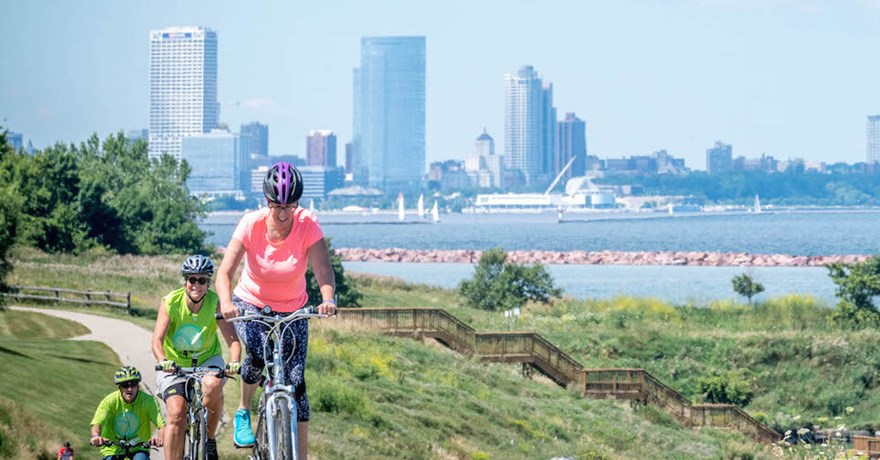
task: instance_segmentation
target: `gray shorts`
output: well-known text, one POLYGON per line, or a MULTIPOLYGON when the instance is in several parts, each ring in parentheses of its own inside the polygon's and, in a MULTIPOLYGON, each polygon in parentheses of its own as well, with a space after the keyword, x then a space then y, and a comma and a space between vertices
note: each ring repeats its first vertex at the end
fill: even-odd
MULTIPOLYGON (((171 389, 176 389, 176 393, 186 398, 184 390, 187 381, 187 377, 162 371, 157 371, 156 376, 157 395, 164 401, 167 397, 166 392, 171 389)), ((216 355, 203 362, 199 367, 214 367, 225 368, 225 362, 221 355, 216 355)))

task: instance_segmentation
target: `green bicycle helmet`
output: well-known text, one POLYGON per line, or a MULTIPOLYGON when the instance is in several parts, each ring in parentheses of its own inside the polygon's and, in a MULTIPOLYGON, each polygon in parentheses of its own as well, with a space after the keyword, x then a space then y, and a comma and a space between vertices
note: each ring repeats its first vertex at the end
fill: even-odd
POLYGON ((130 366, 121 366, 116 372, 114 376, 114 384, 118 385, 122 383, 131 381, 140 382, 142 379, 141 375, 137 368, 130 366))

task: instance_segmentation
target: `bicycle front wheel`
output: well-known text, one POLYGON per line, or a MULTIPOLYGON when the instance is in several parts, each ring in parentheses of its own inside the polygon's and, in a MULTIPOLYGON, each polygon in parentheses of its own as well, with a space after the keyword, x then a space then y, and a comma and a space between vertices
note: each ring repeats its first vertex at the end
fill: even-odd
POLYGON ((200 460, 199 453, 200 455, 200 437, 202 429, 201 417, 197 415, 192 418, 192 423, 188 428, 186 432, 186 452, 184 456, 184 460, 200 460))
POLYGON ((296 440, 295 429, 291 423, 291 413, 285 401, 284 403, 276 405, 276 411, 273 418, 275 438, 275 460, 297 460, 296 440))
POLYGON ((200 421, 199 426, 198 456, 197 458, 200 460, 207 460, 207 450, 206 446, 207 440, 207 418, 208 416, 207 409, 203 408, 200 412, 199 417, 200 421))

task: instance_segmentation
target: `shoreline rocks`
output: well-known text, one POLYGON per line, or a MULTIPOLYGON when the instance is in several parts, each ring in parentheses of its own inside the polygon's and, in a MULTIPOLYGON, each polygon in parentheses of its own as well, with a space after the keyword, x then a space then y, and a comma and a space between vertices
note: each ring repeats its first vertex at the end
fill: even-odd
MULTIPOLYGON (((566 252, 531 250, 508 251, 508 260, 515 263, 524 264, 541 263, 546 264, 619 265, 742 266, 769 267, 806 267, 821 266, 838 262, 849 264, 861 262, 872 256, 866 255, 846 255, 800 256, 785 254, 762 254, 683 251, 632 252, 616 251, 570 251, 566 252)), ((335 248, 343 261, 370 262, 458 263, 477 263, 483 251, 475 250, 422 250, 395 248, 374 249, 356 248, 335 248)))

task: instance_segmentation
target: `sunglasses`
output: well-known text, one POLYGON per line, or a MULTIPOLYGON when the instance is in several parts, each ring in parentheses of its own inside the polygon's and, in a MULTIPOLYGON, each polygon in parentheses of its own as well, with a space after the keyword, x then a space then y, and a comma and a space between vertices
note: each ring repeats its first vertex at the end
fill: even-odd
POLYGON ((283 205, 279 203, 270 201, 268 201, 267 204, 268 208, 273 209, 284 210, 288 210, 288 211, 297 209, 298 205, 296 204, 291 204, 283 205))
POLYGON ((201 285, 206 285, 210 279, 206 277, 189 277, 187 280, 190 284, 194 285, 197 283, 201 285))
POLYGON ((140 383, 133 381, 128 381, 130 382, 126 382, 119 384, 120 389, 121 388, 128 389, 137 387, 140 383))

